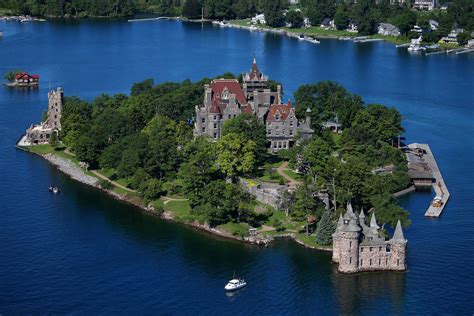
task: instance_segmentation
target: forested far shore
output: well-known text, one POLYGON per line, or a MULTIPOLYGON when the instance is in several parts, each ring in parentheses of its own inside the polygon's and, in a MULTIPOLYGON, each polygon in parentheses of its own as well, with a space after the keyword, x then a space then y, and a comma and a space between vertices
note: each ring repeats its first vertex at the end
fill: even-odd
MULTIPOLYGON (((273 226, 278 231, 286 229, 284 223, 306 226, 307 231, 320 231, 319 245, 331 243, 330 234, 338 217, 344 210, 347 202, 351 201, 355 209, 376 212, 378 221, 394 227, 399 218, 405 226, 409 224, 408 212, 400 207, 391 194, 407 187, 410 183, 404 154, 392 145, 395 138, 403 132, 401 115, 396 109, 377 104, 364 104, 362 98, 349 92, 337 83, 327 81, 300 87, 294 94, 297 114, 302 119, 311 110, 312 127, 316 133, 311 139, 298 141, 296 145, 275 155, 269 153, 264 122, 251 115, 244 114, 228 120, 223 124, 223 136, 216 142, 204 137, 193 137, 193 124, 194 106, 202 102, 203 86, 212 80, 207 78, 195 82, 187 80, 180 83, 167 82, 155 85, 151 79, 132 85, 131 94, 101 95, 90 103, 75 97, 65 97, 62 119, 61 145, 54 140, 54 147, 66 146, 79 160, 138 193, 147 205, 151 203, 159 212, 163 205, 157 202, 165 195, 187 198, 190 210, 186 214, 186 221, 198 221, 214 227, 220 225, 233 225, 234 233, 245 235, 249 231, 241 227, 273 226), (242 186, 242 181, 246 182, 274 180, 275 174, 273 167, 288 162, 292 176, 300 179, 295 191, 283 194, 278 211, 259 202, 242 186), (322 127, 322 123, 335 117, 342 123, 342 133, 334 133, 322 127), (327 210, 323 202, 315 197, 318 192, 328 192, 331 201, 336 201, 337 210, 327 210), (379 173, 373 170, 390 165, 391 172, 379 173)), ((104 187, 111 186, 106 180, 101 182, 104 187)), ((220 77, 235 77, 228 73, 220 77)), ((281 177, 278 182, 285 183, 281 177)))
POLYGON ((312 26, 318 26, 327 18, 334 20, 335 26, 340 30, 346 29, 351 22, 357 25, 359 33, 363 35, 369 35, 377 32, 377 25, 381 23, 390 23, 398 27, 402 35, 407 35, 415 24, 426 30, 429 19, 433 19, 439 22, 439 28, 433 32, 426 32, 425 36, 433 39, 448 35, 452 28, 461 28, 467 31, 474 31, 474 3, 470 0, 441 1, 441 4, 449 4, 446 11, 437 9, 430 11, 414 11, 410 2, 394 4, 387 0, 377 2, 373 0, 361 0, 356 2, 343 2, 332 0, 319 1, 315 0, 301 0, 299 4, 290 6, 288 0, 138 0, 0 0, 0 10, 5 13, 16 14, 27 14, 37 16, 62 17, 118 17, 131 16, 138 13, 152 13, 164 16, 182 16, 192 19, 198 19, 202 18, 222 20, 243 19, 252 17, 259 13, 264 13, 267 26, 280 27, 288 23, 297 28, 303 24, 303 17, 307 17, 312 26))

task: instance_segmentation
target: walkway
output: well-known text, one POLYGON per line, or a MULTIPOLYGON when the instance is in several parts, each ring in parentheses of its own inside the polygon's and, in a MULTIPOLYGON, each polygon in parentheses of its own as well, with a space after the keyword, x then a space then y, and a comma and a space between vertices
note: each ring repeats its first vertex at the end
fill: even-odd
POLYGON ((165 205, 169 203, 169 202, 176 201, 188 201, 188 199, 186 198, 175 198, 164 196, 161 198, 164 200, 163 204, 165 205))
POLYGON ((115 186, 129 192, 133 193, 137 192, 136 191, 126 187, 112 180, 111 180, 107 177, 95 170, 88 170, 93 174, 101 179, 108 181, 114 185, 115 186))
POLYGON ((450 194, 447 188, 443 178, 431 150, 428 144, 420 144, 415 143, 407 146, 412 149, 417 148, 424 149, 426 152, 426 154, 422 156, 432 171, 435 181, 432 186, 436 193, 436 196, 440 196, 442 199, 442 205, 439 207, 434 207, 431 203, 424 216, 431 217, 438 217, 440 216, 450 197, 450 194))
POLYGON ((277 169, 278 174, 283 177, 283 178, 289 182, 289 186, 292 187, 296 187, 300 182, 291 177, 284 172, 284 170, 290 170, 288 167, 288 162, 283 162, 277 169))

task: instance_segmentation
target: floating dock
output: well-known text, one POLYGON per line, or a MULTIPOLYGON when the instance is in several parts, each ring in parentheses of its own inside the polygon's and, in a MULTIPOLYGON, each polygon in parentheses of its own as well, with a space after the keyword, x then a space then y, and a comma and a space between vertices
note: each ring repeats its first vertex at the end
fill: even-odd
POLYGON ((420 144, 415 143, 407 146, 413 150, 422 150, 424 153, 422 157, 431 170, 434 180, 432 184, 433 189, 436 193, 436 197, 441 197, 441 204, 437 206, 434 206, 434 203, 430 203, 429 207, 425 214, 426 217, 439 217, 444 209, 450 197, 450 194, 447 188, 438 166, 430 148, 428 144, 420 144))

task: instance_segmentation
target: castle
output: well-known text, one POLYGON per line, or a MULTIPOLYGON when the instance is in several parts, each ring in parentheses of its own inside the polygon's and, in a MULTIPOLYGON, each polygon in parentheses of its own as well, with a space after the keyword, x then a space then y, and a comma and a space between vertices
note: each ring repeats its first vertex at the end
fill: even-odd
POLYGON ((398 221, 393 237, 387 241, 379 235, 379 230, 374 213, 373 213, 368 227, 365 223, 365 215, 362 209, 358 219, 354 213, 351 204, 348 202, 346 214, 340 216, 333 238, 333 254, 332 258, 333 262, 338 263, 338 271, 344 273, 353 273, 367 271, 380 271, 384 270, 401 271, 406 270, 406 251, 407 241, 404 237, 400 222, 398 221))
POLYGON ((298 133, 302 139, 312 137, 311 121, 309 117, 310 111, 304 123, 298 121, 290 101, 286 104, 281 103, 281 86, 277 85, 276 91, 271 91, 268 76, 261 73, 254 58, 251 70, 242 76, 242 86, 237 79, 216 79, 204 86, 204 97, 203 104, 195 107, 196 115, 194 129, 194 136, 209 136, 214 142, 221 137, 224 122, 241 114, 245 113, 257 116, 266 126, 266 131, 270 149, 275 152, 282 149, 288 149, 295 141, 298 133))
POLYGON ((45 121, 38 125, 31 125, 26 131, 26 139, 25 143, 29 145, 42 144, 47 144, 53 132, 59 136, 59 132, 61 131, 61 117, 63 105, 63 92, 62 88, 58 87, 56 91, 52 90, 48 92, 48 106, 47 117, 45 121))

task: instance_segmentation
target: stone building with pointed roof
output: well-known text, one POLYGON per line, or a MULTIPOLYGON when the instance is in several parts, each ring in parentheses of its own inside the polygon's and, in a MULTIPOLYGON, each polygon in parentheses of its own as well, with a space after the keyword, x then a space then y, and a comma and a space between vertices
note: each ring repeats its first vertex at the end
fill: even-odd
POLYGON ((298 122, 293 108, 290 101, 286 104, 281 104, 281 86, 277 84, 277 91, 271 91, 268 76, 263 74, 259 69, 254 58, 250 71, 242 75, 242 86, 237 79, 216 79, 204 86, 204 99, 202 105, 196 106, 195 111, 194 136, 209 136, 214 142, 221 137, 224 122, 241 114, 245 113, 257 116, 267 127, 267 138, 272 151, 287 149, 294 143, 297 133, 303 138, 311 137, 313 132, 309 115, 304 122, 298 122))
POLYGON ((368 271, 382 271, 386 270, 397 271, 402 271, 406 270, 406 251, 407 241, 404 237, 400 221, 398 221, 392 239, 386 240, 379 235, 380 228, 376 222, 375 213, 372 213, 370 224, 366 226, 365 219, 365 215, 363 209, 358 217, 355 214, 350 203, 348 203, 346 214, 340 216, 333 238, 333 262, 338 263, 338 271, 344 273, 354 273, 368 271))

